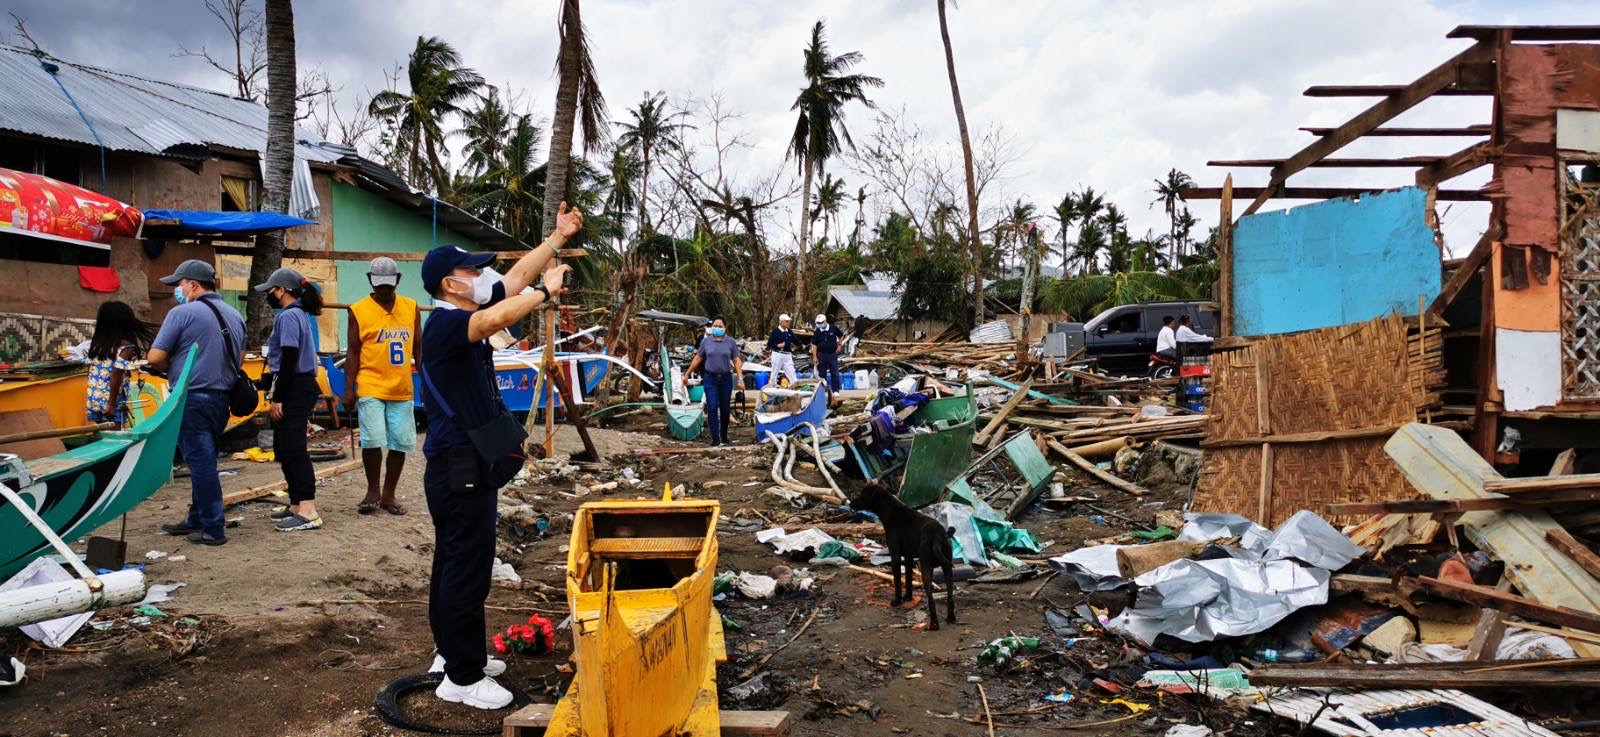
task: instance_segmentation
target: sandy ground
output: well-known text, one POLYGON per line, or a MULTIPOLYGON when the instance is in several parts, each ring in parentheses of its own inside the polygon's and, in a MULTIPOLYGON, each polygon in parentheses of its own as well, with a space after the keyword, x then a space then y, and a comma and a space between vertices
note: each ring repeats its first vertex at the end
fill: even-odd
MULTIPOLYGON (((0 689, 0 737, 119 735, 146 737, 400 735, 375 715, 374 697, 391 679, 422 671, 432 654, 424 600, 433 533, 420 490, 421 457, 408 464, 400 495, 410 515, 356 514, 365 483, 360 471, 331 478, 318 489, 324 530, 286 535, 271 530, 269 503, 250 503, 227 512, 241 521, 225 547, 192 547, 161 533, 158 525, 181 517, 189 497, 186 479, 169 485, 129 516, 127 537, 131 559, 156 549, 170 556, 146 566, 151 582, 184 581, 155 628, 115 627, 81 633, 63 651, 44 652, 13 632, 0 645, 27 661, 31 678, 23 687, 0 689), (368 598, 390 603, 305 606, 304 601, 368 598)), ((730 662, 718 670, 724 708, 786 709, 795 717, 794 735, 984 735, 981 683, 999 735, 1045 734, 1064 729, 1086 734, 1162 735, 1175 723, 1204 723, 1238 736, 1296 734, 1299 727, 1188 698, 1134 691, 1123 697, 1154 709, 1135 715, 1084 679, 1100 676, 1114 681, 1139 654, 1093 638, 1070 647, 1046 626, 1041 613, 1047 602, 1068 609, 1084 600, 1061 578, 994 584, 963 583, 957 590, 959 624, 921 632, 922 607, 890 609, 888 584, 851 571, 817 570, 814 588, 759 602, 731 596, 717 608, 743 629, 728 632, 730 662), (1041 651, 1002 670, 977 664, 975 656, 987 640, 1013 633, 1042 637, 1041 651), (766 690, 742 701, 728 695, 759 658, 777 651, 765 666, 766 690), (1053 692, 1074 693, 1075 701, 1057 707, 1040 700, 1053 692), (794 634, 815 612, 815 620, 802 636, 794 634)), ((649 418, 637 418, 635 432, 593 431, 610 463, 593 469, 602 481, 631 466, 643 482, 614 493, 654 497, 666 481, 722 501, 721 569, 763 572, 784 561, 754 540, 753 530, 774 521, 799 530, 808 522, 841 520, 823 509, 798 510, 767 491, 768 451, 637 460, 630 448, 675 446, 649 418)), ((589 498, 569 498, 576 477, 507 488, 502 504, 528 504, 554 521, 547 537, 502 520, 502 549, 524 579, 559 587, 569 532, 563 517, 589 498)), ((1058 553, 1125 530, 1115 518, 1105 527, 1077 514, 1034 510, 1018 520, 1058 553)), ((539 701, 553 701, 570 677, 559 670, 571 645, 564 639, 557 655, 516 660, 502 681, 539 701)), ((496 588, 491 595, 490 628, 523 622, 535 610, 561 620, 565 602, 525 589, 496 588)), ((1181 498, 1133 499, 1081 482, 1068 493, 1107 494, 1103 506, 1142 521, 1181 504, 1181 498)), ((407 705, 440 723, 493 726, 504 714, 467 713, 423 694, 407 705)), ((280 479, 276 465, 225 461, 225 488, 231 492, 280 479)), ((569 429, 559 438, 559 451, 579 448, 569 429)), ((110 610, 101 620, 129 614, 110 610)))

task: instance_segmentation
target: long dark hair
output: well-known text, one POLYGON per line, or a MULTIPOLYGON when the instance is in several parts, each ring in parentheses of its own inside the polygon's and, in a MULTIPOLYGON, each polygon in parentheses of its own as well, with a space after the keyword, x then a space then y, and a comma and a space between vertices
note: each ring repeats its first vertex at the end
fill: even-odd
POLYGON ((292 292, 300 302, 301 309, 310 315, 320 315, 324 306, 321 292, 311 281, 302 277, 301 286, 292 292))
POLYGON ((130 305, 120 301, 108 301, 101 304, 98 310, 95 329, 90 342, 88 356, 93 359, 103 360, 115 358, 125 343, 133 343, 141 353, 148 349, 156 333, 156 326, 138 319, 130 305))

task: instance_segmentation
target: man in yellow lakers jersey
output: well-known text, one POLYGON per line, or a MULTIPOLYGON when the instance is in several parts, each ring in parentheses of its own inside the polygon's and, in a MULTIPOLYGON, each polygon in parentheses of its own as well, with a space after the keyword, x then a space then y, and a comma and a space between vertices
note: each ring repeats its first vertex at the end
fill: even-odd
POLYGON ((373 293, 350 307, 345 372, 344 406, 355 406, 359 416, 362 455, 368 490, 357 511, 367 515, 381 509, 397 516, 407 512, 396 496, 396 488, 408 453, 415 451, 416 431, 413 410, 413 361, 420 361, 420 315, 416 301, 395 293, 400 276, 395 260, 385 257, 372 259, 367 277, 373 293), (380 467, 384 467, 383 482, 380 495, 380 467), (387 464, 383 460, 384 448, 388 449, 387 464))

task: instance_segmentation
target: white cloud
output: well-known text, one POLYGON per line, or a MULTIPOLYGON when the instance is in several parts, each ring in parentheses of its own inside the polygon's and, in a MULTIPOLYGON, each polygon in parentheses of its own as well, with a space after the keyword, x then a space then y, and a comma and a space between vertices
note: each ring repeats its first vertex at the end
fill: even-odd
MULTIPOLYGON (((1026 153, 1006 188, 1045 207, 1084 184, 1103 190, 1129 214, 1132 230, 1164 229, 1161 211, 1149 208, 1151 181, 1175 166, 1205 185, 1219 185, 1225 172, 1204 166, 1207 159, 1284 157, 1312 140, 1299 126, 1338 124, 1372 100, 1303 98, 1299 93, 1310 84, 1408 82, 1468 44, 1443 37, 1455 24, 1594 22, 1593 5, 1576 2, 1491 3, 1444 0, 1231 0, 1227 2, 1066 2, 1058 0, 967 1, 950 10, 951 32, 969 120, 975 131, 1002 124, 1026 153)), ((793 117, 788 108, 799 86, 799 55, 813 21, 825 17, 833 49, 863 52, 861 70, 887 80, 875 98, 883 109, 904 108, 933 135, 953 142, 955 130, 934 4, 931 0, 784 2, 737 0, 588 0, 583 8, 599 75, 616 120, 647 90, 664 90, 677 99, 720 91, 729 105, 742 112, 753 148, 738 164, 751 177, 780 168, 793 117)), ((382 87, 382 71, 402 62, 419 34, 443 36, 491 82, 522 91, 543 115, 553 99, 557 1, 486 0, 470 3, 394 0, 386 3, 326 2, 296 4, 301 65, 320 64, 347 93, 382 87)), ((220 33, 195 0, 140 3, 54 3, 32 0, 20 10, 41 39, 68 58, 223 88, 227 82, 192 60, 170 58, 179 44, 219 43, 220 33), (169 19, 130 36, 128 25, 156 15, 169 19)), ((1409 125, 1487 123, 1487 105, 1480 99, 1432 99, 1399 121, 1409 125)), ((1399 185, 1410 180, 1410 170, 1319 170, 1294 177, 1302 185, 1399 185)), ((1340 156, 1446 153, 1463 144, 1459 139, 1375 139, 1356 143, 1340 156)), ((1482 228, 1482 216, 1458 206, 1446 217, 1447 237, 1454 250, 1466 249, 1482 228)), ((848 113, 853 130, 865 134, 873 115, 860 109, 848 113)), ((1262 183, 1266 170, 1234 171, 1239 186, 1262 183)), ((1215 222, 1215 203, 1195 202, 1193 208, 1207 226, 1215 222)), ((1452 186, 1477 186, 1481 172, 1452 186)))

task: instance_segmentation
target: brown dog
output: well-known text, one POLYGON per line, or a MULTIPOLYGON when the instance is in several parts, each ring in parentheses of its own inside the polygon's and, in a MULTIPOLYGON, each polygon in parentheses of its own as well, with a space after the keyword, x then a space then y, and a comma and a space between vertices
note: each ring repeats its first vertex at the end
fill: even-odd
POLYGON ((854 508, 873 512, 883 524, 887 546, 890 554, 894 588, 893 607, 902 604, 901 572, 904 568, 904 599, 911 598, 913 581, 911 564, 913 558, 919 561, 924 596, 928 610, 930 630, 938 630, 940 626, 932 591, 933 565, 942 567, 947 594, 947 622, 957 623, 953 589, 953 550, 951 542, 954 528, 944 528, 934 519, 908 507, 883 485, 873 482, 866 485, 862 491, 851 503, 854 508))

